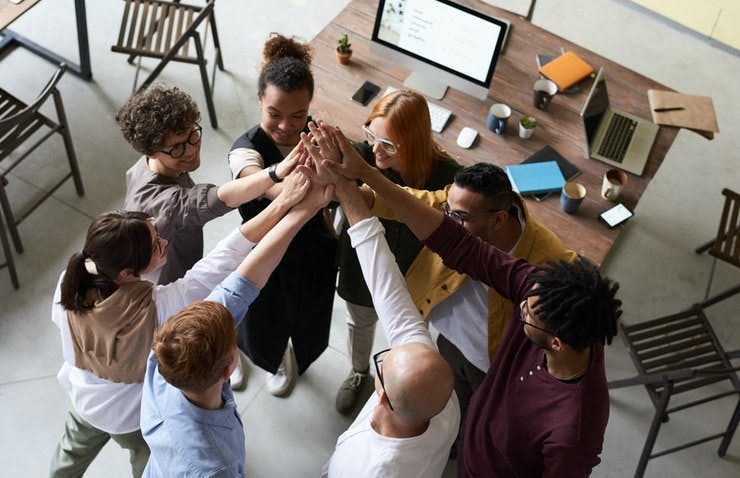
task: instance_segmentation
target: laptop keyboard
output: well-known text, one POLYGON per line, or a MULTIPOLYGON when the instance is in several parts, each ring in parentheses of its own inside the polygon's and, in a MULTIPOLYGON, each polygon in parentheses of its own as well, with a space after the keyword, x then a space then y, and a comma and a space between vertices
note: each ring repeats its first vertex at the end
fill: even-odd
POLYGON ((621 163, 624 159, 627 150, 638 123, 631 119, 615 113, 612 116, 606 132, 599 148, 598 154, 611 160, 621 163))

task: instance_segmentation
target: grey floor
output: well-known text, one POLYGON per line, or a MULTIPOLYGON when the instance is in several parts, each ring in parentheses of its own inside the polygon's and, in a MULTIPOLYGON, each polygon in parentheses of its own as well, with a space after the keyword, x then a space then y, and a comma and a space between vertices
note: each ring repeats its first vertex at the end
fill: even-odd
MULTIPOLYGON (((626 321, 636 321, 683 308, 702 297, 710 268, 710 258, 693 254, 693 248, 713 236, 721 207, 721 187, 740 187, 740 134, 739 56, 621 0, 539 0, 533 22, 680 91, 713 96, 721 131, 713 141, 682 130, 603 268, 620 283, 626 321)), ((113 115, 129 95, 134 72, 122 55, 111 53, 120 13, 119 2, 87 2, 95 81, 87 84, 68 74, 60 84, 88 194, 78 199, 70 183, 63 187, 20 226, 26 252, 15 256, 20 273, 21 290, 13 290, 5 270, 0 273, 0 476, 34 477, 46 474, 49 457, 60 435, 68 401, 55 379, 61 360, 58 332, 48 317, 53 286, 69 255, 80 248, 91 217, 122 205, 125 171, 137 157, 118 133, 113 115)), ((334 395, 348 368, 345 348, 344 303, 337 299, 330 347, 301 379, 290 398, 277 399, 265 391, 263 371, 251 369, 247 390, 236 395, 245 426, 249 475, 255 477, 315 477, 349 422, 333 410, 334 395)), ((216 132, 206 125, 203 144, 204 160, 195 180, 219 183, 229 180, 225 156, 233 139, 259 120, 255 84, 262 43, 269 32, 276 31, 310 40, 346 4, 346 0, 283 0, 252 2, 221 0, 216 10, 228 73, 216 75, 216 104, 221 127, 216 132)), ((653 410, 643 388, 615 390, 601 464, 593 471, 596 477, 632 475, 653 410)), ((738 476, 740 472, 740 438, 736 438, 724 460, 716 457, 716 441, 650 462, 647 476, 738 476)), ((41 3, 13 27, 67 55, 77 55, 71 0, 41 3)), ((53 66, 18 48, 2 60, 0 86, 29 101, 52 73, 53 66)), ((60 142, 54 140, 12 178, 10 195, 18 209, 53 177, 64 160, 60 142)), ((670 420, 658 442, 663 446, 697 430, 723 427, 734 404, 728 400, 670 420)), ((727 349, 740 347, 739 298, 712 310, 711 319, 727 349)), ((109 443, 91 467, 87 476, 123 477, 129 474, 126 454, 109 443)), ((159 79, 180 86, 194 95, 205 115, 201 85, 195 69, 189 65, 170 65, 159 79)), ((607 351, 609 378, 631 376, 633 368, 620 341, 607 351)), ((234 212, 206 226, 207 248, 239 222, 234 212)), ((719 265, 715 281, 715 291, 739 281, 738 270, 719 265)))

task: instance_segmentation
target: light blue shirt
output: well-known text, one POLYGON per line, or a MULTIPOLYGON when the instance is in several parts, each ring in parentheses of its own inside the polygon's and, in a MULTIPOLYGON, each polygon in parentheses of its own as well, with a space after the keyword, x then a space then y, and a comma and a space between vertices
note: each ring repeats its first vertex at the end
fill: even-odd
MULTIPOLYGON (((141 407, 141 430, 144 438, 151 450, 151 456, 144 472, 144 477, 178 477, 182 476, 213 477, 244 477, 245 442, 242 422, 237 409, 229 382, 225 383, 222 390, 223 408, 216 410, 203 409, 190 402, 179 389, 169 384, 159 372, 155 355, 150 353, 146 370, 141 407)), ((223 304, 231 313, 237 324, 243 319, 250 305, 259 294, 259 288, 234 271, 205 299, 223 304)))

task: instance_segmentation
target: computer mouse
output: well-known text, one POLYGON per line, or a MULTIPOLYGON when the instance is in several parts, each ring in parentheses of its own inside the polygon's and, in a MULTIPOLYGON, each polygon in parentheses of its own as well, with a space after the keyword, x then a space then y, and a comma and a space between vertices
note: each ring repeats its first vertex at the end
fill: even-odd
POLYGON ((464 127, 460 132, 457 138, 457 145, 462 148, 467 149, 471 147, 479 133, 475 129, 468 127, 464 127))

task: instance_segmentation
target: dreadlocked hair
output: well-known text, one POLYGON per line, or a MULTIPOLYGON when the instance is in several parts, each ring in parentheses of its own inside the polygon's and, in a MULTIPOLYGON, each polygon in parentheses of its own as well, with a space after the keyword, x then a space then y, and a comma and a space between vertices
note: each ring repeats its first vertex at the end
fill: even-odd
POLYGON ((580 257, 572 263, 564 261, 550 262, 532 275, 531 281, 538 286, 527 291, 526 297, 537 297, 533 305, 539 319, 563 341, 575 350, 582 350, 598 342, 603 345, 610 344, 617 333, 617 321, 621 314, 621 301, 615 297, 620 285, 601 275, 597 267, 585 258, 580 257))

